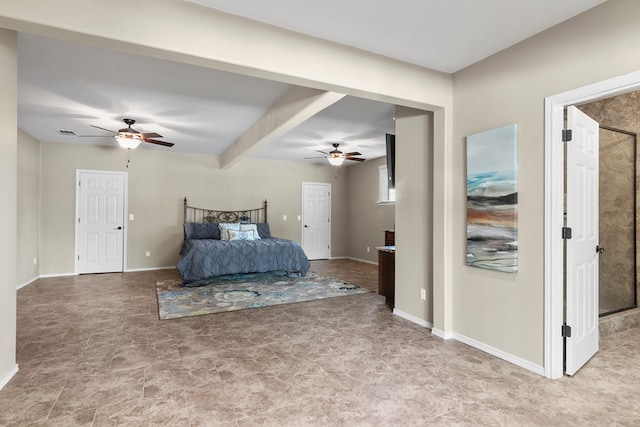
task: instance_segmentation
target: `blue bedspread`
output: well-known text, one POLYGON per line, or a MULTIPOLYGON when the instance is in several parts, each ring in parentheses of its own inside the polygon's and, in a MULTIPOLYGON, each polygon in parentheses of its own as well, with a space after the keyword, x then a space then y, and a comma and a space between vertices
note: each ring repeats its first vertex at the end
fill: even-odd
POLYGON ((177 267, 185 285, 215 276, 234 274, 279 271, 297 272, 301 275, 306 275, 310 267, 309 261, 299 244, 290 240, 278 238, 264 238, 259 240, 240 240, 226 241, 211 239, 188 239, 184 241, 181 253, 184 257, 178 262, 177 267))

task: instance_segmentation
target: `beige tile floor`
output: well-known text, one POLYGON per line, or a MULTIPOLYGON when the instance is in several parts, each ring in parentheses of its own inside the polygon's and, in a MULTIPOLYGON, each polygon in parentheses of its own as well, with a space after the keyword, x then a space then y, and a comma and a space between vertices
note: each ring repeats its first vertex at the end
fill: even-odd
MULTIPOLYGON (((0 425, 15 426, 40 425, 215 426, 447 426, 451 425, 640 426, 640 328, 631 329, 602 340, 600 352, 574 377, 551 381, 458 342, 438 340, 429 331, 393 315, 377 293, 166 321, 158 320, 154 281, 178 276, 174 270, 42 279, 18 291, 18 360, 21 370, 0 393, 0 425)), ((353 261, 313 262, 313 270, 376 288, 376 266, 353 261)))

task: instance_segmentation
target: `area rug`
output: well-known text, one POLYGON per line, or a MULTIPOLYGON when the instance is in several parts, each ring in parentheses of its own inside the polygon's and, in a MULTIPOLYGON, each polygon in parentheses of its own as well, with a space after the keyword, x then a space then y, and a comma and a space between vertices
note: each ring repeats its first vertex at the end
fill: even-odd
POLYGON ((179 280, 171 280, 156 282, 159 311, 159 316, 161 320, 256 308, 285 304, 367 293, 373 291, 332 277, 323 277, 311 271, 305 277, 290 277, 283 273, 265 273, 246 275, 225 276, 208 280, 206 284, 196 287, 184 287, 179 280))

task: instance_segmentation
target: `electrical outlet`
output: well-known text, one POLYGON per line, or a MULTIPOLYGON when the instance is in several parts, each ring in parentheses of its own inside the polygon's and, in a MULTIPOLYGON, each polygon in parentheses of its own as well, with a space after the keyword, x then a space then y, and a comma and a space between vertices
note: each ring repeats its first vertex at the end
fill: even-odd
POLYGON ((366 250, 369 254, 370 250, 370 247, 368 246, 367 245, 366 250))
POLYGON ((427 289, 421 288, 420 292, 420 296, 421 300, 426 300, 426 290, 427 289))
POLYGON ((150 257, 151 256, 151 252, 150 251, 146 251, 145 255, 147 256, 145 257, 150 257))

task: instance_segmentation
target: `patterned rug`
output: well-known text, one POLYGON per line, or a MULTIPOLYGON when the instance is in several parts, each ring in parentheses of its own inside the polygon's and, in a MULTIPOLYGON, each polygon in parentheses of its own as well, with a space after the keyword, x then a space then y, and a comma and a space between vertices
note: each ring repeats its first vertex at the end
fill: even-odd
POLYGON ((224 276, 208 280, 206 284, 196 287, 184 287, 179 280, 169 280, 156 283, 159 311, 159 316, 161 320, 255 308, 366 293, 373 292, 365 288, 330 277, 323 277, 311 271, 305 277, 289 277, 286 273, 279 272, 275 273, 263 273, 244 275, 224 276))

